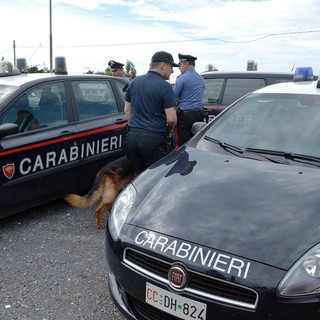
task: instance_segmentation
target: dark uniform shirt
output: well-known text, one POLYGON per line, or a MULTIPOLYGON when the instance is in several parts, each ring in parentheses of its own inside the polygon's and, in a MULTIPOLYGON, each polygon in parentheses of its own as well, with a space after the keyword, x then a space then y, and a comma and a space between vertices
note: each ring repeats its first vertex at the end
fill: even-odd
POLYGON ((165 109, 173 107, 176 105, 176 99, 172 87, 168 82, 164 81, 163 77, 157 72, 149 70, 147 74, 135 78, 131 83, 125 95, 125 100, 131 103, 131 117, 129 123, 129 127, 138 128, 155 132, 164 133, 166 132, 166 118, 165 109))
POLYGON ((178 105, 177 105, 179 109, 184 111, 189 110, 195 110, 203 108, 203 95, 205 87, 205 83, 203 77, 196 72, 194 68, 190 68, 184 73, 179 76, 176 80, 176 84, 174 88, 174 92, 176 97, 178 101, 178 105))

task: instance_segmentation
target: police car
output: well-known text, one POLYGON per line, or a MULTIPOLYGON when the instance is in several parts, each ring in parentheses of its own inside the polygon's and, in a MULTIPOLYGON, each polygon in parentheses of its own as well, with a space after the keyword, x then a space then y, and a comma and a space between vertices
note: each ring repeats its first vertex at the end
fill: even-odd
POLYGON ((109 267, 109 285, 112 297, 119 308, 128 319, 249 320, 311 320, 320 318, 320 199, 319 192, 320 168, 320 83, 312 80, 310 69, 303 68, 297 71, 296 81, 268 86, 247 95, 226 109, 208 124, 197 123, 198 132, 191 140, 150 167, 134 180, 118 197, 108 222, 106 248, 109 267))
POLYGON ((293 79, 293 72, 274 72, 252 71, 211 71, 202 73, 202 75, 205 81, 205 89, 203 97, 204 113, 207 121, 213 118, 228 106, 244 95, 260 88, 273 84, 284 82, 291 82, 293 79))
POLYGON ((97 75, 70 75, 40 74, 28 74, 22 73, 8 61, 1 61, 0 66, 0 186, 0 219, 23 210, 61 197, 71 192, 79 192, 91 187, 98 170, 108 162, 123 155, 127 120, 123 112, 124 104, 124 91, 130 81, 126 79, 97 75))

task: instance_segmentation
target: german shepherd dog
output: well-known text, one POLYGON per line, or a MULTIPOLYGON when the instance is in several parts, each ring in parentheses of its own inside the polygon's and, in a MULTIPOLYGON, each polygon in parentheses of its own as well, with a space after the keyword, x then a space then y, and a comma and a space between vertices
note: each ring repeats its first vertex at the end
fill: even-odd
POLYGON ((85 195, 81 196, 74 194, 69 194, 63 198, 73 206, 79 208, 86 208, 92 205, 101 199, 101 201, 95 212, 95 216, 97 227, 104 230, 105 226, 103 222, 103 210, 105 209, 110 212, 115 200, 122 189, 128 185, 134 176, 134 170, 131 162, 125 156, 109 163, 99 170, 95 179, 92 189, 85 195))

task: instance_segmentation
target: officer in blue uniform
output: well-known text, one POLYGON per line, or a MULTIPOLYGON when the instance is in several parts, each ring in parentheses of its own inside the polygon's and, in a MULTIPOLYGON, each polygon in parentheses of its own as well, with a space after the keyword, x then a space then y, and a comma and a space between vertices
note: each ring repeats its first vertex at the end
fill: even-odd
POLYGON ((155 162, 161 158, 166 154, 166 142, 167 134, 173 131, 177 121, 176 106, 176 99, 171 85, 168 81, 173 71, 173 67, 178 67, 170 53, 162 51, 155 53, 152 57, 149 70, 147 74, 137 77, 132 81, 127 90, 125 97, 125 113, 129 121, 128 132, 126 140, 127 156, 132 162, 135 169, 135 173, 138 174, 155 162))
POLYGON ((177 135, 178 145, 180 146, 190 139, 192 135, 191 129, 194 122, 203 121, 203 96, 205 87, 204 78, 195 71, 195 60, 198 58, 191 55, 187 55, 179 54, 179 66, 181 75, 177 77, 174 91, 177 101, 178 112, 177 135))
POLYGON ((121 63, 113 60, 110 60, 108 63, 109 67, 111 68, 112 76, 119 77, 124 77, 123 70, 123 66, 125 65, 121 63))

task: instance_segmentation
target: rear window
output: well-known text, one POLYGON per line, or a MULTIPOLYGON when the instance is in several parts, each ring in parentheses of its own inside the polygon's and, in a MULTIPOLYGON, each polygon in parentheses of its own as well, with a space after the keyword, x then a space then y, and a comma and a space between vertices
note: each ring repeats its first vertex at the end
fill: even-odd
POLYGON ((205 89, 203 99, 203 104, 208 104, 212 103, 215 104, 228 105, 235 101, 244 95, 250 92, 263 87, 266 86, 265 79, 261 78, 262 79, 235 78, 230 79, 222 78, 217 78, 213 79, 205 79, 205 89))
POLYGON ((205 79, 205 89, 203 98, 203 102, 204 104, 213 103, 218 103, 218 102, 220 95, 225 79, 223 78, 219 78, 214 79, 205 79))
POLYGON ((228 105, 232 103, 241 97, 250 92, 266 86, 265 80, 263 79, 227 79, 225 90, 221 103, 224 105, 228 105))

